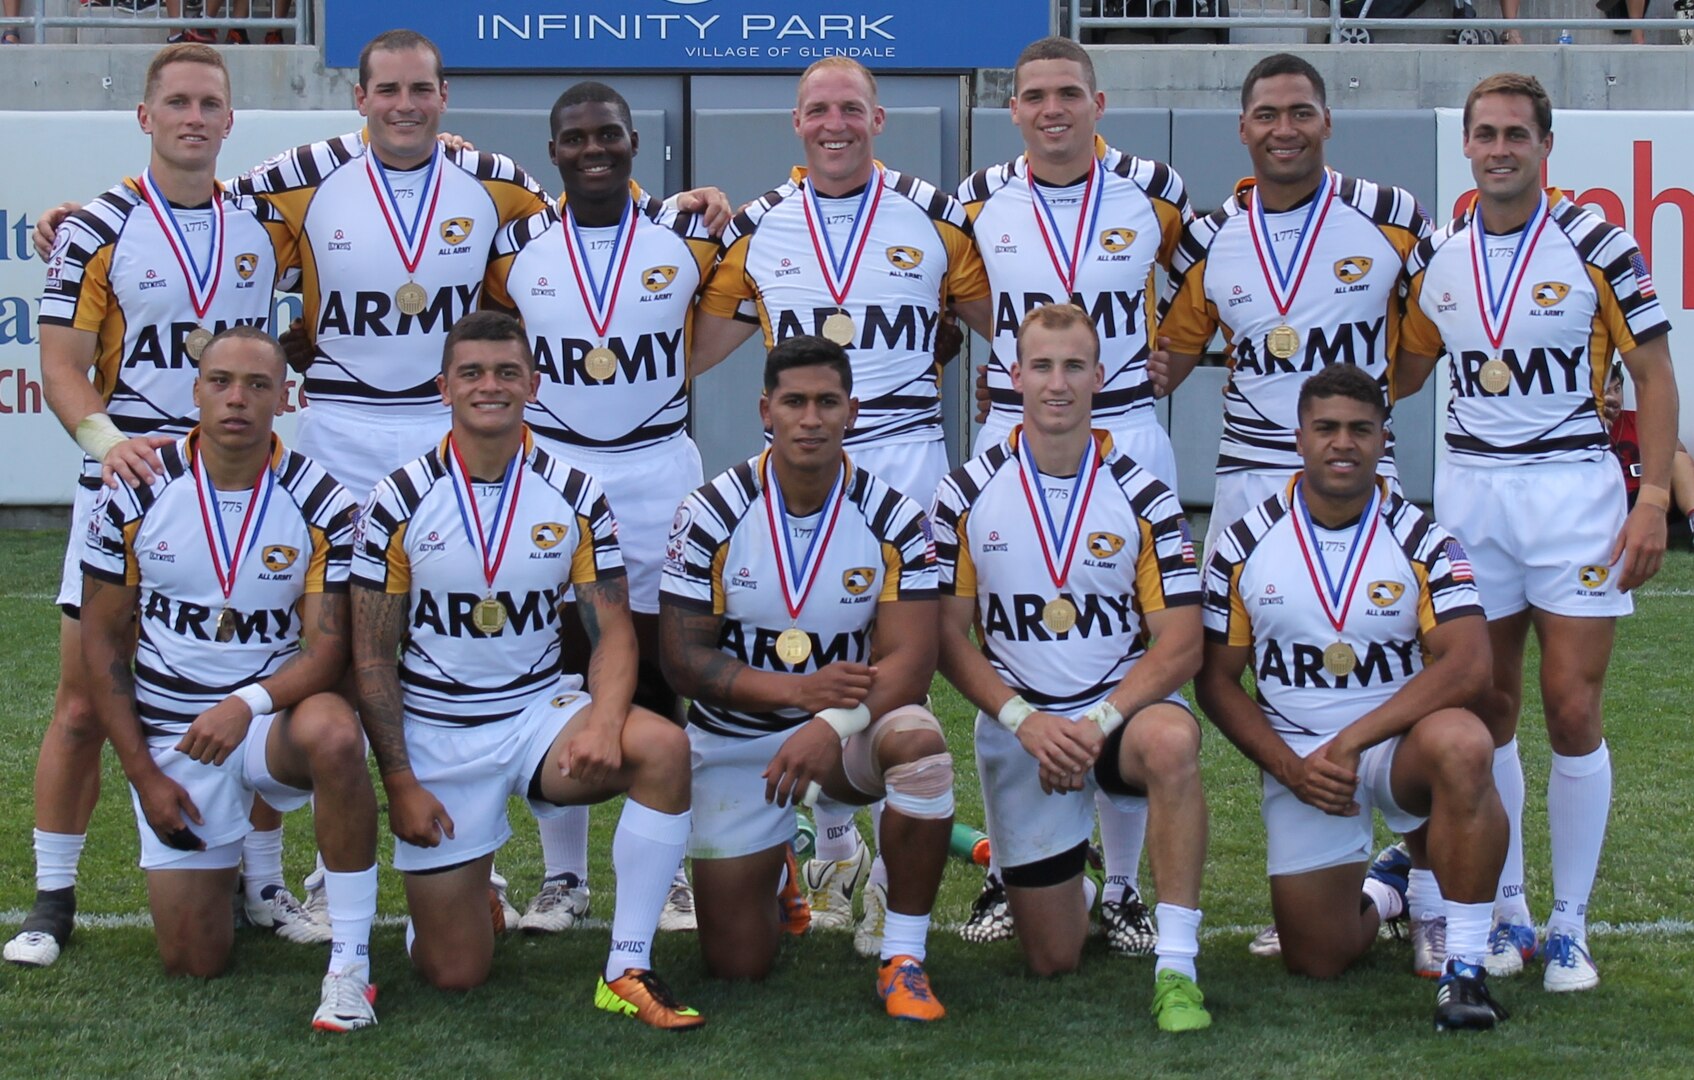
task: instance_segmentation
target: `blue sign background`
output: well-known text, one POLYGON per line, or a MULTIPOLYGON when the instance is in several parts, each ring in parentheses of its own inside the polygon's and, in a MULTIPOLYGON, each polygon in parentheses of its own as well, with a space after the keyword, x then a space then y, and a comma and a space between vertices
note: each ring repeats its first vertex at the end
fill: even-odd
POLYGON ((801 69, 826 55, 850 55, 872 69, 965 69, 1011 65, 1021 47, 1050 32, 1048 0, 412 0, 400 6, 363 0, 325 0, 325 55, 329 67, 355 67, 363 44, 379 33, 400 26, 416 30, 436 41, 450 69, 711 70, 801 69))

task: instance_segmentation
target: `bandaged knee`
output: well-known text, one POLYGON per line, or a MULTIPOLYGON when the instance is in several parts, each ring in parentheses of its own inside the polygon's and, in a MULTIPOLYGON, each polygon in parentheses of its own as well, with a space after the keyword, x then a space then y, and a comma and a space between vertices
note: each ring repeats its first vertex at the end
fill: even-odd
POLYGON ((955 806, 953 788, 954 776, 952 760, 948 753, 942 752, 888 768, 885 773, 886 806, 910 818, 928 820, 946 819, 953 815, 955 806))

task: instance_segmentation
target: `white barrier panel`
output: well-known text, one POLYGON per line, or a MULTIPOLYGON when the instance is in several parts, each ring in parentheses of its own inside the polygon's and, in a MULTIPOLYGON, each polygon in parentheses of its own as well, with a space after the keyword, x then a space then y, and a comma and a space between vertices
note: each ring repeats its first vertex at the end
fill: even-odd
MULTIPOLYGON (((1694 192, 1684 185, 1694 178, 1694 112, 1556 110, 1553 119, 1554 145, 1546 169, 1546 182, 1631 233, 1648 259, 1658 297, 1674 329, 1670 339, 1681 395, 1680 435, 1685 444, 1694 445, 1694 358, 1677 347, 1694 327, 1694 274, 1689 273, 1690 258, 1694 258, 1694 192)), ((1438 109, 1437 114, 1437 206, 1428 209, 1443 224, 1467 206, 1475 189, 1469 161, 1463 155, 1462 109, 1438 109)), ((1440 416, 1444 418, 1447 381, 1439 379, 1440 416)))
MULTIPOLYGON (((0 462, 0 505, 69 504, 81 453, 46 406, 41 385, 36 316, 45 269, 34 255, 30 237, 40 210, 64 201, 88 201, 126 175, 137 175, 147 164, 150 144, 132 112, 0 112, 0 127, 12 152, 0 156, 0 462)), ((285 148, 355 130, 363 123, 354 111, 251 111, 237 111, 234 127, 219 156, 225 177, 237 174, 285 148)), ((273 326, 286 326, 301 310, 298 296, 278 296, 273 326)), ((292 419, 284 416, 278 427, 286 440, 292 433, 292 419)))

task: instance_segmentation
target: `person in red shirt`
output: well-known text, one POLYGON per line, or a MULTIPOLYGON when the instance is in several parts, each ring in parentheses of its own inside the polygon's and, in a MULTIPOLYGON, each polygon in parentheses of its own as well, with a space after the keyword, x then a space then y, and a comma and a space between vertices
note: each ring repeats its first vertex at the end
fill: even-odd
MULTIPOLYGON (((1609 433, 1612 451, 1622 468, 1630 507, 1634 506, 1640 481, 1640 456, 1636 430, 1636 412, 1623 408, 1623 373, 1620 365, 1614 364, 1610 372, 1605 389, 1603 415, 1609 433)), ((1690 542, 1694 544, 1694 462, 1685 446, 1679 440, 1673 461, 1672 478, 1672 507, 1668 512, 1669 526, 1673 533, 1685 528, 1690 542)))

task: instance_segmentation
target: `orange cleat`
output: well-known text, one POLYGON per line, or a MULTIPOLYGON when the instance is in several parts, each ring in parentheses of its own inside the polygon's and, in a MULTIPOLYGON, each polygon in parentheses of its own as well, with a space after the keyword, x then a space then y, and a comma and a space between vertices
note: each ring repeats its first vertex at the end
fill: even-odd
POLYGON ((918 1022, 929 1022, 942 1019, 946 1014, 946 1010, 935 996, 921 962, 909 955, 897 955, 883 962, 878 973, 878 994, 884 1001, 887 1014, 894 1019, 918 1022))
POLYGON ((786 879, 778 895, 779 915, 785 933, 796 936, 805 934, 810 930, 812 915, 810 905, 802 887, 795 854, 791 844, 785 851, 786 879))
POLYGON ((623 975, 609 983, 602 976, 598 982, 594 1001, 596 1008, 635 1019, 659 1030, 676 1031, 695 1030, 705 1025, 705 1019, 695 1009, 681 1005, 660 978, 650 970, 628 968, 623 975))

